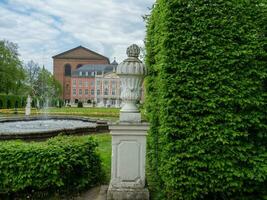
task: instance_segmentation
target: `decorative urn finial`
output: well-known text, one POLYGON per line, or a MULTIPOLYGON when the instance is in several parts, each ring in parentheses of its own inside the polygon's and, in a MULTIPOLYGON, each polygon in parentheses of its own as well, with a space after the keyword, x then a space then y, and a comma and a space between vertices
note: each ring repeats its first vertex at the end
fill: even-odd
POLYGON ((140 48, 136 44, 132 44, 132 45, 128 47, 126 53, 129 57, 117 66, 116 72, 120 79, 121 87, 121 98, 124 105, 121 110, 120 115, 120 121, 129 122, 141 122, 141 115, 135 103, 140 99, 141 93, 141 89, 144 77, 146 73, 146 69, 144 64, 138 59, 140 52, 140 48))
POLYGON ((135 44, 133 44, 127 48, 126 53, 128 56, 129 57, 133 57, 138 58, 140 53, 140 48, 135 44))

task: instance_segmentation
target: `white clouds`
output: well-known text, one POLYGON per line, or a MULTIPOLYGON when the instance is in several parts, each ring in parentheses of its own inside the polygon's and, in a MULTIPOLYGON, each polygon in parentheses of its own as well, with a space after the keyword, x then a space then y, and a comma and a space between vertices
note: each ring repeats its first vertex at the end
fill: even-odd
POLYGON ((7 39, 19 44, 22 57, 26 60, 34 59, 41 64, 44 62, 48 69, 52 70, 52 61, 51 57, 56 54, 79 45, 82 45, 111 58, 116 57, 120 61, 126 57, 125 53, 126 47, 132 43, 136 43, 141 45, 145 35, 145 26, 141 16, 149 12, 147 8, 153 4, 154 0, 148 0, 144 1, 140 0, 69 0, 11 0, 6 3, 0 3, 0 39, 7 39))

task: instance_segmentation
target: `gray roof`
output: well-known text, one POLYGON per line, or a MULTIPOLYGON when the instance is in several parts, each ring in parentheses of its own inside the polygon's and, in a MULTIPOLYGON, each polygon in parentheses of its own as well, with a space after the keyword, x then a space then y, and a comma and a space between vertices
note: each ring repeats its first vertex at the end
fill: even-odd
POLYGON ((94 75, 92 75, 92 72, 99 73, 99 72, 101 73, 103 72, 105 74, 113 71, 117 66, 117 64, 86 64, 88 65, 84 65, 81 67, 72 72, 72 76, 80 76, 80 72, 82 72, 82 76, 90 77, 94 77, 94 75), (88 72, 88 76, 85 75, 85 72, 88 72))

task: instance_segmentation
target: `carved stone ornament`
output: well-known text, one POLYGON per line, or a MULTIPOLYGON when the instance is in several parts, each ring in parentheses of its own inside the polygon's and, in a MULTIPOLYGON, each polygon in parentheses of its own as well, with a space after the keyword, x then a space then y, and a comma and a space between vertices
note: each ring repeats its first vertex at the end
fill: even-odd
POLYGON ((124 105, 121 110, 121 112, 132 113, 137 113, 139 112, 137 108, 136 103, 140 98, 141 92, 141 88, 146 70, 145 65, 138 58, 140 53, 140 49, 136 44, 132 44, 132 45, 128 47, 126 52, 128 56, 128 58, 118 65, 117 68, 116 72, 120 79, 121 85, 121 98, 124 104, 124 105))

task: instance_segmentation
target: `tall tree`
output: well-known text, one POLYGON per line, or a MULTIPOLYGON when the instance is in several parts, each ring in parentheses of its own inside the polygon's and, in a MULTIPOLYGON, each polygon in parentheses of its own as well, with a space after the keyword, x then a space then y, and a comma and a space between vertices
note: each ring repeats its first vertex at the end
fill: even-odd
POLYGON ((0 93, 5 93, 7 94, 11 93, 18 94, 20 90, 20 88, 23 84, 23 80, 25 79, 25 73, 22 66, 21 62, 19 59, 18 50, 18 46, 15 44, 11 42, 5 41, 0 41, 0 93))
POLYGON ((60 83, 56 80, 55 79, 53 75, 47 70, 43 67, 39 72, 37 77, 35 81, 34 79, 33 88, 34 90, 36 95, 43 98, 58 98, 62 91, 60 83))
POLYGON ((41 68, 38 63, 37 63, 32 60, 28 62, 24 67, 26 74, 27 78, 26 79, 26 84, 29 89, 30 93, 33 95, 37 94, 36 93, 35 89, 36 87, 35 83, 36 85, 38 78, 38 77, 41 71, 41 68))

